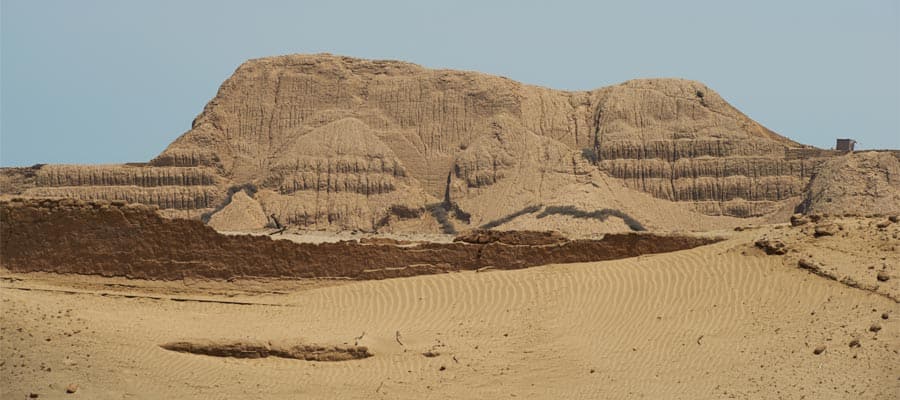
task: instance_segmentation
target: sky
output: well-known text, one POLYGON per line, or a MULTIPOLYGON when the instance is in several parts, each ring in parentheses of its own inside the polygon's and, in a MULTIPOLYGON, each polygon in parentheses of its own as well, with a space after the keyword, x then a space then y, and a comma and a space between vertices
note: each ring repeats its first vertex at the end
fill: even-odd
POLYGON ((39 163, 113 163, 149 161, 186 130, 224 81, 244 60, 273 55, 323 52, 364 58, 405 60, 429 67, 474 70, 556 89, 588 90, 636 78, 679 77, 702 81, 743 112, 774 131, 803 143, 831 149, 837 136, 857 139, 857 148, 900 148, 900 0, 814 1, 511 1, 169 1, 100 1, 0 0, 0 166, 24 166, 39 163))

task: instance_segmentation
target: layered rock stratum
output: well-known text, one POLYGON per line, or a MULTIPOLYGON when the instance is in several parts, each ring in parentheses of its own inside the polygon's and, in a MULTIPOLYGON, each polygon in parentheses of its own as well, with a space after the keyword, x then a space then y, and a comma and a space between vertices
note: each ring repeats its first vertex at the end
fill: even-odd
MULTIPOLYGON (((574 229, 595 232, 650 229, 706 229, 739 225, 738 219, 787 215, 808 195, 810 180, 824 161, 844 154, 797 144, 750 119, 702 83, 680 79, 638 79, 590 91, 562 91, 519 83, 506 78, 474 72, 430 69, 406 62, 369 60, 322 54, 271 57, 246 61, 227 79, 186 132, 146 165, 82 166, 51 165, 5 172, 0 186, 28 196, 112 200, 158 205, 166 216, 197 217, 216 212, 230 202, 231 188, 252 185, 263 212, 293 227, 328 230, 372 230, 453 231, 477 227, 574 229)), ((898 189, 896 177, 884 181, 891 190, 898 189)), ((896 161, 896 154, 883 155, 896 161)))

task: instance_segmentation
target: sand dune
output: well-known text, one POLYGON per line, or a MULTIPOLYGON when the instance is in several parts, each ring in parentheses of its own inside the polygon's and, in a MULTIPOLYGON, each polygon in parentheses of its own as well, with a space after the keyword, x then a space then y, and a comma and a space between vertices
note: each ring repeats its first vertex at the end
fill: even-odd
POLYGON ((2 290, 2 397, 18 399, 35 392, 42 398, 63 397, 66 384, 79 383, 79 397, 92 398, 587 398, 895 398, 900 391, 900 306, 887 298, 788 266, 751 245, 761 232, 744 231, 723 242, 684 251, 602 262, 546 266, 514 271, 467 272, 292 289, 283 283, 259 283, 255 288, 277 287, 276 293, 241 291, 226 283, 205 282, 202 290, 133 281, 131 287, 103 286, 104 278, 7 274, 2 290), (223 358, 166 351, 158 345, 188 338, 289 341, 368 347, 372 358, 328 363, 278 358, 252 359, 223 358), (179 298, 267 303, 263 305, 166 300, 177 289, 179 298), (83 293, 71 294, 51 291, 78 286, 83 293), (210 296, 209 286, 221 285, 221 296, 210 296), (812 349, 825 345, 825 352, 815 356, 812 349), (868 330, 873 323, 882 327, 877 333, 868 330), (852 339, 859 339, 860 347, 849 347, 852 339))

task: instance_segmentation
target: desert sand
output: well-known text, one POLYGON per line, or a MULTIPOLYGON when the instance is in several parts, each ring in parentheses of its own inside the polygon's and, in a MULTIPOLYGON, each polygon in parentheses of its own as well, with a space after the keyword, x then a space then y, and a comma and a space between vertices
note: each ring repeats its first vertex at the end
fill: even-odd
MULTIPOLYGON (((312 280, 221 282, 195 280, 160 282, 71 275, 5 273, 2 282, 2 384, 5 398, 22 398, 33 392, 44 398, 67 398, 65 387, 75 382, 79 398, 453 398, 859 398, 888 399, 900 394, 900 305, 888 297, 808 272, 752 244, 760 237, 790 228, 783 226, 728 233, 727 241, 683 251, 603 262, 551 265, 513 271, 464 272, 374 281, 347 282, 312 280), (339 362, 311 361, 272 357, 254 359, 226 358, 169 351, 159 345, 182 341, 293 342, 366 346, 373 357, 339 362)), ((898 265, 897 252, 885 252, 886 262, 898 265)))

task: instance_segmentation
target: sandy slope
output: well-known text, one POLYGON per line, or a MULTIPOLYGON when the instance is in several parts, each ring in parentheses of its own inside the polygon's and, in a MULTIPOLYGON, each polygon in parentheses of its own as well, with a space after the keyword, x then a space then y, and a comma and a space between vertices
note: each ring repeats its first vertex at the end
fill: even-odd
POLYGON ((880 398, 895 398, 900 391, 900 306, 889 299, 793 268, 751 246, 759 231, 745 231, 726 242, 685 251, 606 262, 547 266, 515 271, 468 272, 379 281, 355 282, 311 289, 286 283, 250 285, 204 283, 202 289, 172 284, 46 275, 21 275, 2 281, 1 397, 17 399, 36 392, 42 398, 530 398, 880 398), (313 362, 279 358, 233 359, 169 352, 157 346, 168 341, 187 339, 297 340, 328 344, 358 343, 371 349, 375 357, 345 362, 313 362), (259 303, 255 305, 184 301, 190 298, 259 303), (75 395, 64 394, 68 383, 81 385, 75 395), (827 345, 822 355, 813 355, 814 347, 827 345), (875 334, 868 329, 874 322, 883 328, 875 334), (421 354, 430 350, 441 354, 430 359, 421 354), (856 337, 861 347, 847 346, 856 337), (57 290, 86 292, 71 295, 57 290))

